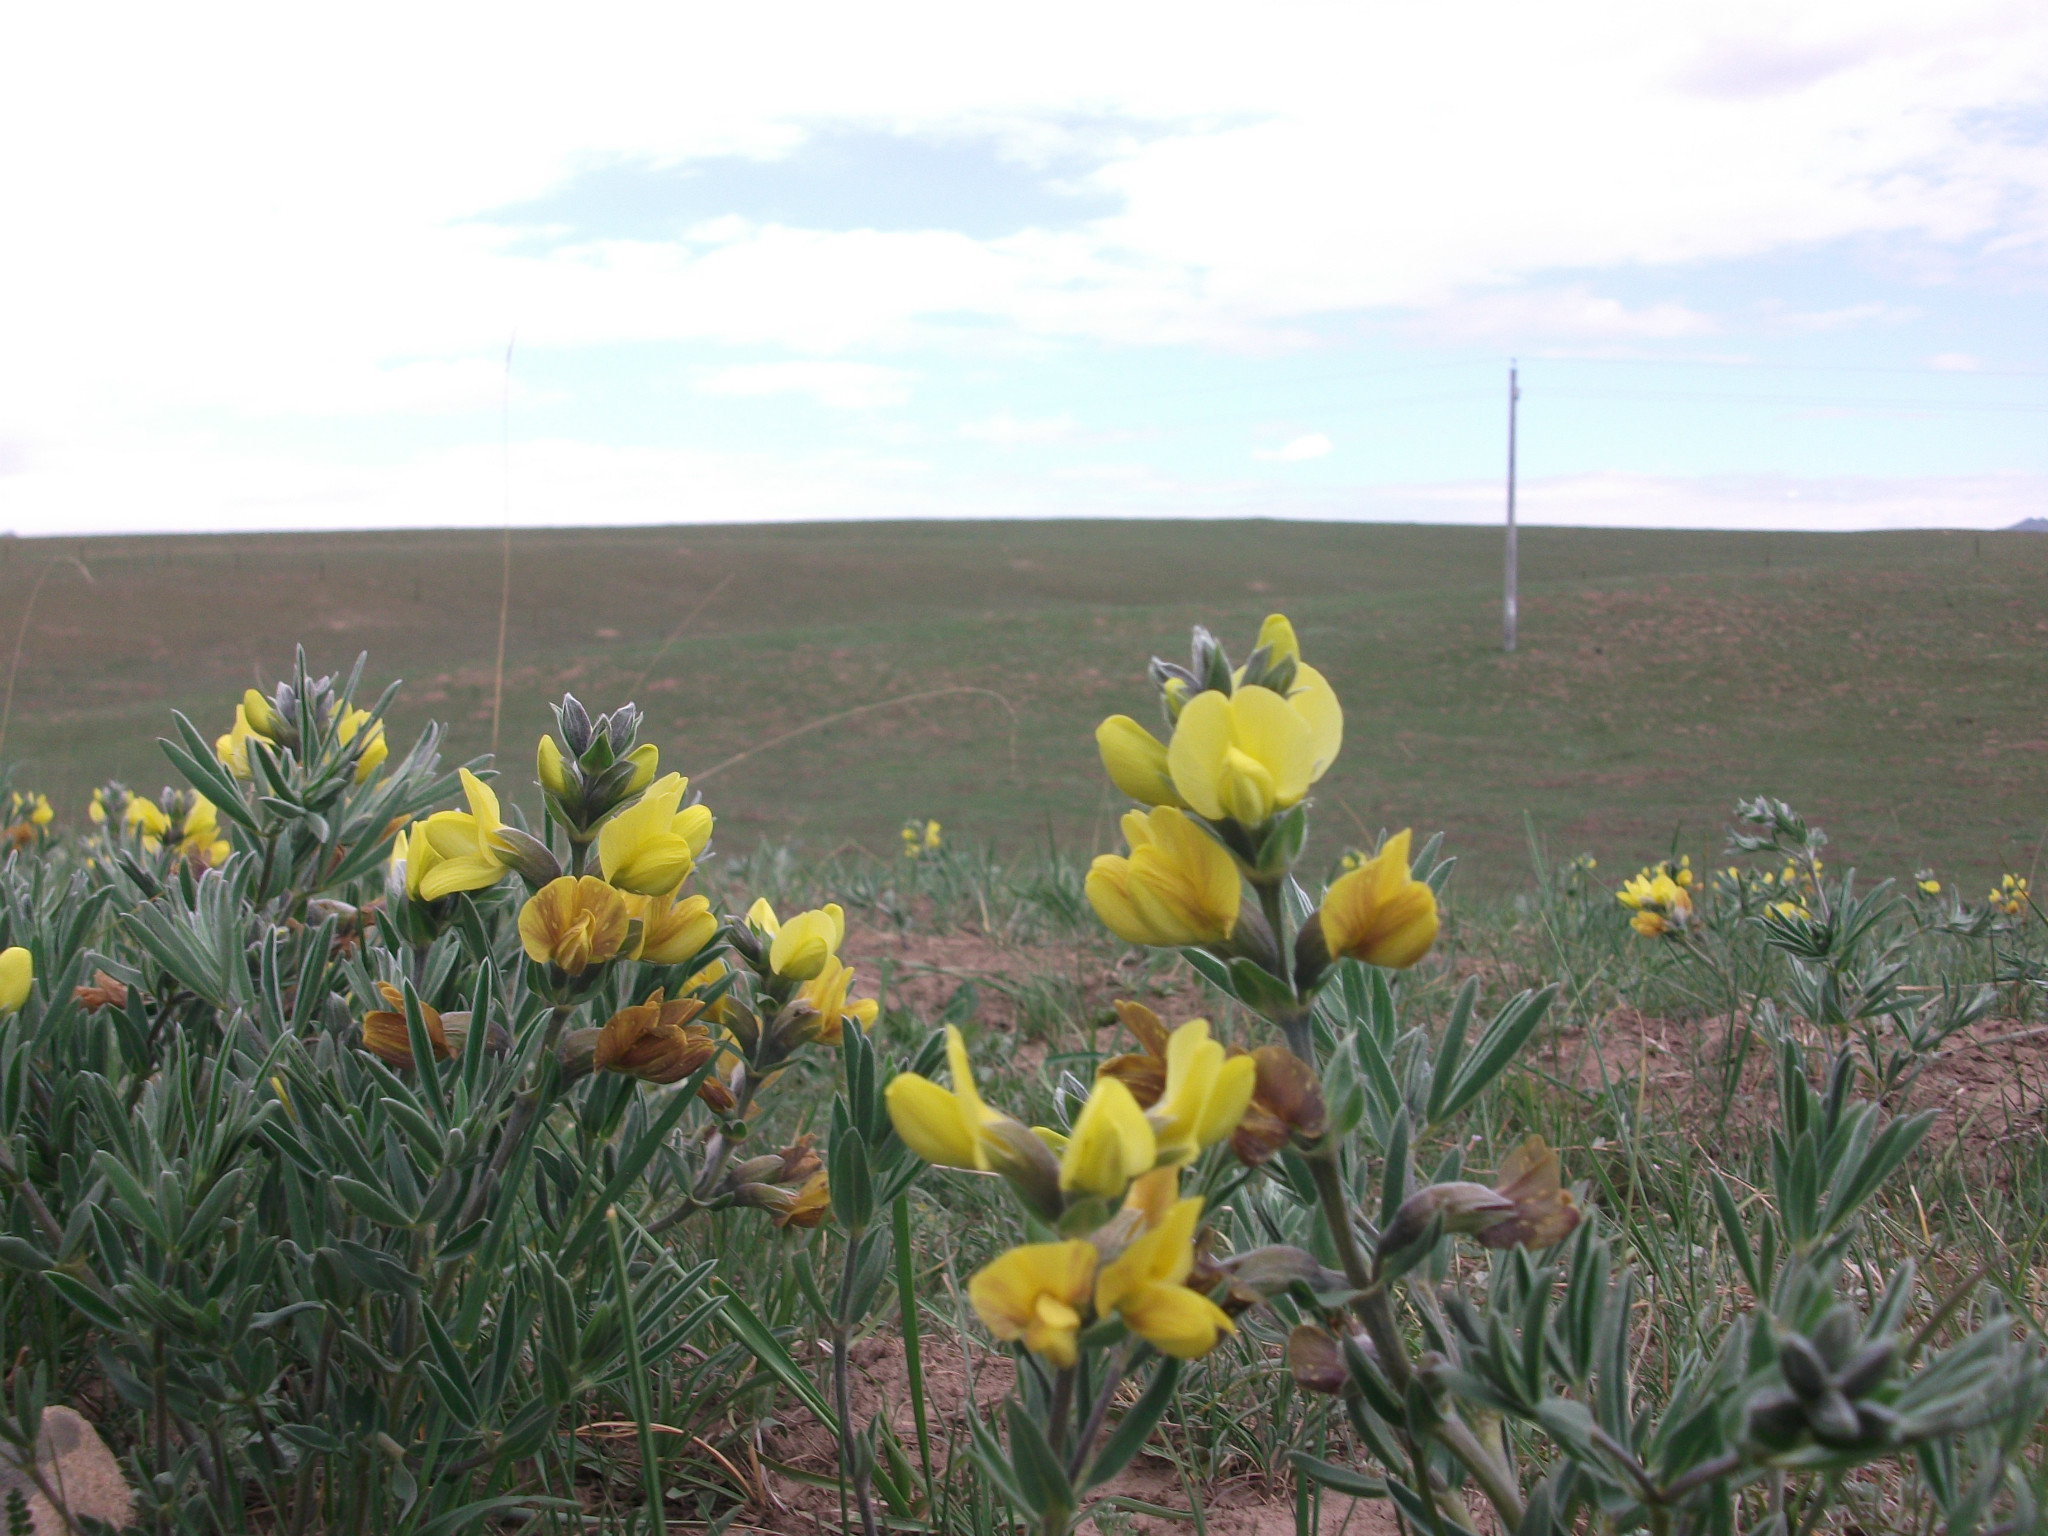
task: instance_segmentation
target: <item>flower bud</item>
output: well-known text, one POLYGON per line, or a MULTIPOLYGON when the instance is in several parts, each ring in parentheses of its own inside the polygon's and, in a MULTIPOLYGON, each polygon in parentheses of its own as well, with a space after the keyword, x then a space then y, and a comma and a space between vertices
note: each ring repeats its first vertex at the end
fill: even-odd
POLYGON ((568 800, 575 792, 576 786, 571 777, 574 770, 565 760, 552 736, 544 734, 538 742, 536 767, 538 783, 549 794, 561 800, 568 800))

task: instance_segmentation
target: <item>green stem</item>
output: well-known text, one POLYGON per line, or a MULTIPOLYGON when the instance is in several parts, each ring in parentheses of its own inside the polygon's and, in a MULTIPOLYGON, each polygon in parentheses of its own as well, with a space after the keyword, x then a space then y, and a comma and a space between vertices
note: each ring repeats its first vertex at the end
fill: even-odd
POLYGON ((615 1207, 606 1209, 608 1238, 623 1325, 629 1383, 641 1457, 650 1536, 665 1536, 666 1528, 660 1472, 652 1427, 653 1415, 647 1377, 642 1358, 637 1321, 634 1313, 630 1274, 615 1207))
POLYGON ((852 1415, 849 1361, 854 1279, 866 1246, 863 1233, 849 1233, 835 1306, 833 1341, 833 1376, 835 1413, 839 1421, 839 1453, 842 1478, 851 1485, 865 1536, 879 1536, 870 1482, 856 1451, 852 1415))

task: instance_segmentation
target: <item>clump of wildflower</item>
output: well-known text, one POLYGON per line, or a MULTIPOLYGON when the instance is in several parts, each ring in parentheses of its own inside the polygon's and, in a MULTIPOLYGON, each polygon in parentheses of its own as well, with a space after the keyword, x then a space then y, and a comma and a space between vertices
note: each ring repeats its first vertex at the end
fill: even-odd
POLYGON ((1915 871, 1914 880, 1916 891, 1925 896, 1937 896, 1942 892, 1942 886, 1931 868, 1923 868, 1915 871))
POLYGON ((1632 911, 1631 925, 1637 933, 1646 937, 1682 937, 1695 925, 1697 916, 1692 897, 1693 876, 1688 863, 1682 860, 1676 871, 1666 863, 1642 870, 1615 893, 1619 902, 1632 911))
POLYGON ((19 849, 30 847, 47 837, 54 818, 54 811, 46 795, 39 792, 10 791, 4 835, 8 847, 19 849))
POLYGON ((920 820, 914 817, 906 821, 900 833, 904 857, 914 859, 939 853, 943 847, 941 824, 935 820, 920 820))
POLYGON ((2029 905, 2029 882, 2027 877, 2006 872, 1998 885, 1993 887, 1987 897, 1987 902, 1993 913, 2010 918, 2022 916, 2029 905))

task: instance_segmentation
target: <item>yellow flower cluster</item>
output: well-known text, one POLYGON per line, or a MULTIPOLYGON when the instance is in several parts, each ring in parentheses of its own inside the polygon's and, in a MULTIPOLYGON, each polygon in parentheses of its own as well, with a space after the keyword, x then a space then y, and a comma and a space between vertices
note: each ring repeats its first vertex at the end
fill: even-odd
POLYGON ((5 835, 7 846, 14 848, 26 848, 47 836, 49 828, 54 819, 54 810, 45 794, 38 792, 9 791, 5 835))
POLYGON ((2029 904, 2029 882, 2027 877, 2006 872, 1998 885, 1993 887, 1987 897, 1987 902, 1993 912, 2006 917, 2018 917, 2024 914, 2029 904))
MULTIPOLYGON (((1155 663, 1173 735, 1163 744, 1129 716, 1112 716, 1098 727, 1096 743, 1115 786, 1147 808, 1125 814, 1120 825, 1129 852, 1096 857, 1085 880, 1085 893, 1103 925, 1129 943, 1154 947, 1207 947, 1222 952, 1238 938, 1245 875, 1269 889, 1293 854, 1268 855, 1267 844, 1282 845, 1287 825, 1273 818, 1294 810, 1334 761, 1342 743, 1343 711, 1327 680, 1303 662, 1290 621, 1275 613, 1262 624, 1252 662, 1232 670, 1218 662, 1205 674, 1155 663)), ((1329 961, 1343 956, 1397 969, 1414 963, 1434 945, 1439 920, 1434 890, 1410 874, 1410 832, 1402 831, 1373 856, 1350 853, 1305 932, 1308 985, 1329 961)), ((1197 659, 1219 656, 1208 637, 1198 632, 1197 659)), ((1259 952, 1250 939, 1239 952, 1259 952)))
POLYGON ((206 797, 193 790, 174 794, 167 793, 163 805, 138 795, 129 795, 122 813, 122 823, 127 832, 136 838, 144 853, 155 854, 169 843, 179 856, 203 867, 215 867, 226 860, 232 849, 220 832, 217 808, 206 797))
POLYGON ((884 1095, 896 1132, 915 1154, 934 1165, 1003 1174, 1021 1189, 1076 1209, 1106 1212, 1119 1200, 1122 1207, 1085 1239, 1023 1245, 994 1260, 970 1281, 970 1299, 991 1331, 1064 1367, 1074 1361, 1076 1336, 1089 1319, 1115 1316, 1161 1351, 1188 1359, 1206 1352, 1232 1325, 1205 1295, 1186 1286, 1202 1201, 1178 1198, 1178 1170, 1235 1130, 1251 1105, 1258 1074, 1253 1057, 1228 1055, 1201 1019, 1173 1030, 1166 1044, 1163 1088, 1149 1109, 1140 1107, 1129 1086, 1116 1075, 1100 1074, 1067 1136, 1043 1127, 1027 1129, 980 1098, 960 1031, 947 1027, 950 1090, 916 1074, 900 1074, 884 1095))
POLYGON ((905 822, 900 834, 904 857, 914 859, 941 851, 943 845, 941 825, 937 820, 919 821, 916 817, 905 822))
POLYGON ((1696 914, 1692 898, 1693 877, 1688 860, 1682 860, 1676 869, 1665 863, 1643 869, 1615 893, 1619 902, 1632 911, 1631 926, 1637 933, 1646 937, 1681 937, 1695 924, 1696 914))
POLYGON ((849 1019, 863 1030, 872 1028, 879 1008, 874 999, 848 1000, 855 973, 837 955, 845 936, 844 910, 836 903, 799 913, 785 922, 780 921, 770 903, 764 898, 757 900, 747 913, 747 926, 768 942, 766 962, 772 977, 799 984, 793 997, 801 1013, 796 1036, 801 1039, 837 1048, 844 1025, 849 1019))
POLYGON ((1342 743, 1343 715, 1335 695, 1321 674, 1301 661, 1298 642, 1286 617, 1269 615, 1259 633, 1258 648, 1289 681, 1284 692, 1259 684, 1243 686, 1244 670, 1238 668, 1231 691, 1208 686, 1193 692, 1177 678, 1164 691, 1174 731, 1164 744, 1130 716, 1112 716, 1098 727, 1097 742, 1105 768, 1118 789, 1143 805, 1190 809, 1205 819, 1254 827, 1298 803, 1335 760, 1342 743))
MULTIPOLYGON (((273 703, 252 687, 237 706, 230 730, 215 740, 216 759, 239 781, 250 782, 253 772, 248 755, 252 737, 274 748, 284 744, 290 728, 273 703)), ((350 707, 335 721, 335 741, 341 749, 354 751, 353 779, 358 785, 367 782, 387 758, 389 750, 382 721, 371 722, 371 711, 350 707)))

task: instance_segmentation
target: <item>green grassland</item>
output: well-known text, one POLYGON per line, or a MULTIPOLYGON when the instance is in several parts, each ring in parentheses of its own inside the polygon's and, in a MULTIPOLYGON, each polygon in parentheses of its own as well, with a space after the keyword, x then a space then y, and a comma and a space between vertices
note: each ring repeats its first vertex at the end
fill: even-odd
MULTIPOLYGON (((530 804, 531 745, 565 687, 597 707, 637 698, 668 764, 699 776, 730 850, 791 837, 819 852, 861 847, 889 857, 906 816, 936 816, 955 837, 1084 853, 1111 846, 1116 808, 1094 763, 1092 726, 1112 711, 1155 721, 1143 657, 1184 654, 1188 625, 1205 620, 1241 655, 1264 612, 1286 610, 1347 708, 1346 750, 1321 787, 1323 836, 1365 841, 1381 825, 1446 829, 1468 889, 1507 889, 1526 878, 1526 824, 1559 853, 1589 850, 1614 869, 1678 848, 1711 856, 1733 798, 1763 791, 1790 799, 1831 829, 1842 859, 1891 875, 1929 864, 1977 883, 1998 868, 2032 868, 2048 819, 2048 539, 2027 533, 1822 535, 1525 530, 1522 649, 1509 657, 1498 646, 1500 536, 1493 530, 1240 521, 820 525, 515 532, 501 730, 508 783, 530 804), (876 707, 781 741, 814 721, 876 707)), ((245 685, 274 680, 303 639, 317 668, 346 668, 367 648, 372 680, 406 679, 392 714, 405 740, 429 717, 451 721, 456 756, 488 750, 500 587, 498 534, 433 533, 0 541, 0 609, 14 624, 44 577, 25 636, 3 754, 70 819, 93 784, 111 776, 151 790, 171 775, 150 744, 178 707, 213 735, 245 685)))

